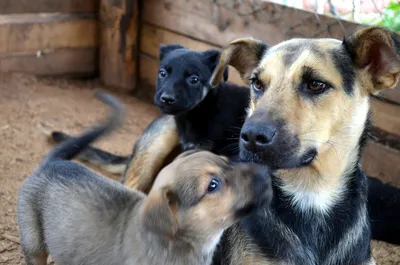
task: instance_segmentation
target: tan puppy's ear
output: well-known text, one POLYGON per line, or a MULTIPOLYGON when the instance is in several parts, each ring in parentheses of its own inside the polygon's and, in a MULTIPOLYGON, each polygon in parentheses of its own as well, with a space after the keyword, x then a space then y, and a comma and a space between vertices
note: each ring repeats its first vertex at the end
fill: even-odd
POLYGON ((251 72, 259 63, 265 51, 267 50, 268 46, 267 44, 260 40, 255 39, 251 38, 242 38, 233 41, 227 46, 223 49, 217 66, 210 81, 211 86, 215 86, 219 84, 223 78, 224 73, 229 64, 230 65, 237 69, 240 74, 243 80, 246 84, 250 83, 248 79, 251 72))
POLYGON ((144 204, 141 215, 141 221, 143 226, 150 231, 157 234, 162 235, 170 239, 173 239, 178 229, 177 214, 178 209, 177 202, 172 191, 169 187, 165 187, 161 189, 152 190, 149 195, 144 204))
POLYGON ((395 87, 400 74, 400 62, 399 51, 400 47, 399 42, 395 39, 399 37, 394 33, 381 27, 371 26, 359 30, 350 36, 345 38, 343 44, 350 54, 355 65, 367 75, 361 78, 366 78, 370 81, 366 88, 368 93, 375 93, 382 89, 395 87))

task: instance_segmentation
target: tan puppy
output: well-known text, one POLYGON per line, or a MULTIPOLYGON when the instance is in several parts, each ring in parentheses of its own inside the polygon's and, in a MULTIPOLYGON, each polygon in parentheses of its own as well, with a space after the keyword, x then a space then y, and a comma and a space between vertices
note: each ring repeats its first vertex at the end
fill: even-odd
POLYGON ((109 96, 102 95, 102 100, 114 108, 114 116, 105 124, 96 128, 81 136, 64 142, 54 149, 22 186, 18 200, 18 221, 23 252, 27 265, 45 265, 49 254, 57 265, 85 265, 162 264, 191 265, 210 264, 215 249, 224 230, 240 219, 269 202, 272 195, 269 175, 267 171, 257 166, 245 165, 233 166, 223 157, 204 151, 189 151, 182 154, 168 166, 162 170, 148 196, 136 191, 131 190, 116 182, 95 173, 80 164, 64 160, 72 158, 101 135, 114 127, 120 115, 118 102, 109 96))

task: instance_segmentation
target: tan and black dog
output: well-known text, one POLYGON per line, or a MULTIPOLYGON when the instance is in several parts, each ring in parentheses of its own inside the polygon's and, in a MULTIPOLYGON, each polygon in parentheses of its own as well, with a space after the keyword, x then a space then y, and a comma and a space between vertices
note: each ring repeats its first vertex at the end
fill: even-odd
POLYGON ((359 164, 366 128, 369 123, 369 95, 396 85, 400 72, 399 44, 393 33, 378 27, 367 27, 340 41, 333 39, 293 39, 271 47, 259 40, 249 38, 234 40, 224 50, 211 82, 214 86, 219 83, 228 64, 234 66, 251 88, 251 104, 240 137, 240 160, 265 164, 275 169, 274 186, 275 199, 271 208, 266 210, 265 215, 256 215, 226 233, 221 250, 216 259, 221 264, 244 264, 253 257, 263 264, 349 264, 374 264, 370 249, 370 230, 367 209, 367 179, 359 164), (249 245, 254 246, 238 255, 239 250, 249 245))
POLYGON ((27 265, 45 265, 49 254, 56 264, 85 265, 130 265, 134 264, 141 265, 167 264, 174 265, 207 265, 211 263, 214 251, 225 229, 271 201, 272 193, 268 169, 255 165, 232 165, 226 158, 206 151, 192 150, 181 154, 170 164, 160 172, 148 196, 140 192, 128 189, 119 183, 108 179, 75 162, 65 161, 73 158, 99 137, 109 132, 118 125, 121 118, 121 107, 115 99, 106 94, 98 94, 101 100, 112 107, 113 113, 108 121, 82 135, 63 142, 52 151, 21 187, 18 199, 18 222, 22 249, 27 265))

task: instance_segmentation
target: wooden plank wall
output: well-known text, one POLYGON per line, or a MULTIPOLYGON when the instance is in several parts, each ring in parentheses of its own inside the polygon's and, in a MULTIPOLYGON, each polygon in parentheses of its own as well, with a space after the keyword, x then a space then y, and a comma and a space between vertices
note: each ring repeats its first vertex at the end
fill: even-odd
POLYGON ((98 38, 98 0, 39 0, 35 1, 25 0, 0 0, 0 72, 25 72, 40 75, 68 75, 91 76, 96 74, 98 66, 97 60, 98 38))
MULTIPOLYGON (((140 52, 139 57, 140 63, 138 95, 143 96, 152 101, 155 81, 158 69, 158 46, 163 43, 179 43, 189 48, 200 50, 220 48, 233 39, 246 36, 252 36, 264 40, 273 45, 291 37, 333 37, 342 39, 345 33, 350 33, 361 25, 343 21, 339 24, 336 19, 325 16, 319 16, 318 20, 312 13, 272 4, 267 2, 261 12, 271 20, 256 19, 262 16, 244 15, 238 15, 230 9, 215 5, 210 1, 184 0, 143 0, 140 41, 140 52), (304 21, 297 24, 296 21, 304 21)), ((379 177, 384 180, 400 186, 400 84, 396 89, 383 92, 381 96, 383 100, 374 98, 370 100, 375 127, 373 131, 373 139, 369 140, 362 159, 363 166, 368 175, 379 177)), ((229 80, 236 83, 242 83, 236 71, 231 69, 229 80)))

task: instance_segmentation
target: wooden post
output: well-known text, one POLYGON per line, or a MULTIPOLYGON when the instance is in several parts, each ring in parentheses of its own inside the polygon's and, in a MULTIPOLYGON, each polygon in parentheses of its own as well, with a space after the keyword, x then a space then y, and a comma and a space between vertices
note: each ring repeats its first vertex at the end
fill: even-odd
POLYGON ((99 70, 100 80, 106 85, 121 91, 129 93, 134 91, 137 77, 137 55, 139 20, 139 0, 100 0, 100 45, 99 70))

